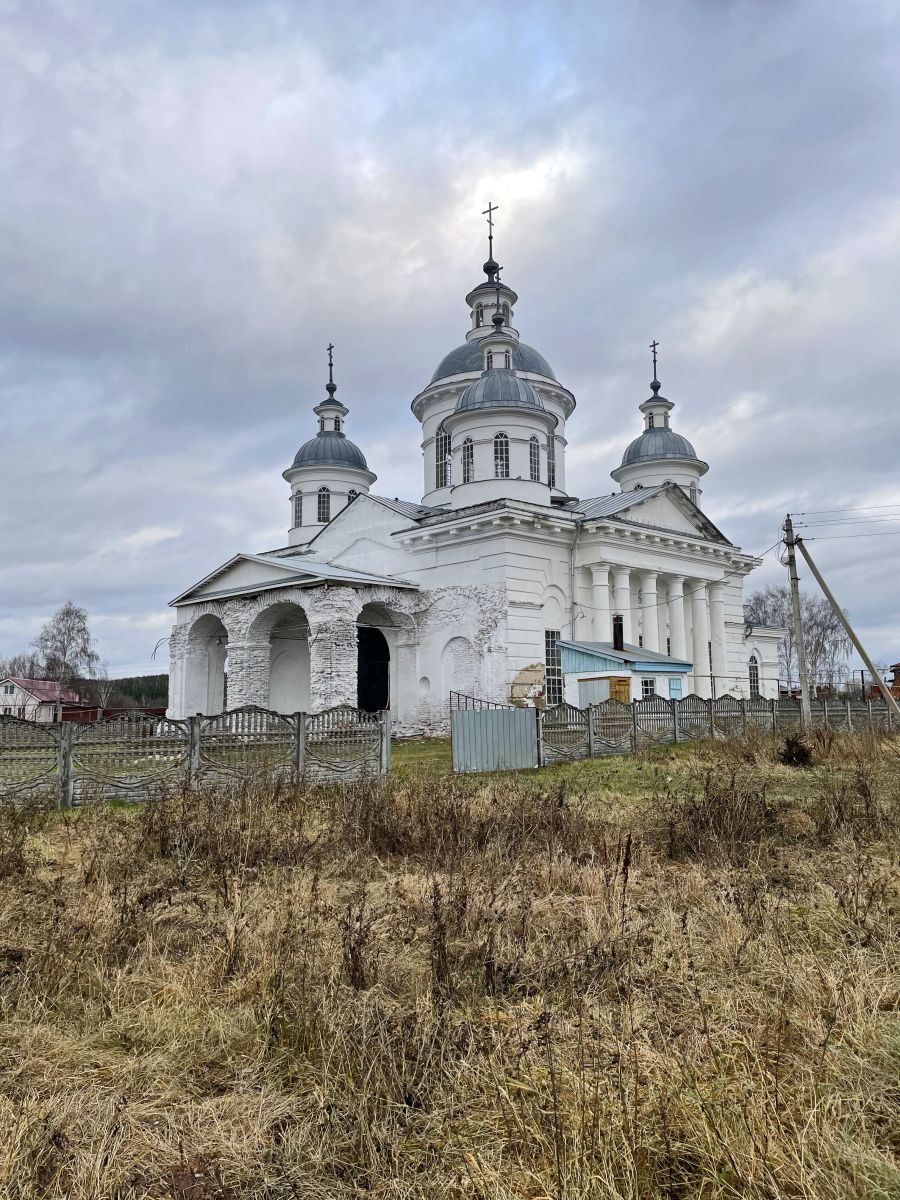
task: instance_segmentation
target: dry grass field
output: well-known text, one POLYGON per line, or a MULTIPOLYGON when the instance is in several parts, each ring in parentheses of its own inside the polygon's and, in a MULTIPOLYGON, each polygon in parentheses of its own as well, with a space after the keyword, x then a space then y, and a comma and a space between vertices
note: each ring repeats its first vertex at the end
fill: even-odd
POLYGON ((809 767, 784 765, 780 743, 759 740, 680 747, 513 776, 452 778, 439 744, 401 746, 389 781, 294 791, 259 778, 194 793, 177 792, 133 808, 97 807, 61 814, 0 807, 0 1195, 6 1200, 166 1197, 176 1200, 319 1198, 582 1200, 589 1198, 900 1197, 900 770, 899 743, 847 736, 818 739, 809 767))

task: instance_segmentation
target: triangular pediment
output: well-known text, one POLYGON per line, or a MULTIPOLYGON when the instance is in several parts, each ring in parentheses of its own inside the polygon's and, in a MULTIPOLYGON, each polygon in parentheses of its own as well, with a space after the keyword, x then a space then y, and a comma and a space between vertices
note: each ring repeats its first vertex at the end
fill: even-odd
POLYGON ((597 519, 604 519, 685 534, 726 545, 732 544, 677 484, 667 483, 650 488, 636 488, 620 496, 621 502, 613 510, 597 515, 597 519))

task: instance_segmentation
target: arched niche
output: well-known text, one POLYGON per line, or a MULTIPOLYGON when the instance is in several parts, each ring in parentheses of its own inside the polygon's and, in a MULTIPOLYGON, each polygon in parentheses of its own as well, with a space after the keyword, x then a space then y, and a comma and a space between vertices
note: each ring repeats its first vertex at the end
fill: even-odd
POLYGON ((291 602, 279 602, 268 607, 258 614, 249 631, 250 640, 269 642, 268 666, 269 670, 267 706, 277 712, 288 713, 310 710, 310 671, 309 626, 306 612, 301 606, 291 602))
POLYGON ((415 626, 410 616, 383 602, 368 602, 362 609, 357 619, 358 633, 358 706, 368 711, 376 711, 382 707, 389 708, 398 721, 413 720, 417 706, 417 643, 415 626))
POLYGON ((184 665, 184 697, 183 710, 186 715, 214 715, 223 711, 226 704, 226 667, 228 648, 228 632, 221 619, 214 614, 205 614, 194 621, 190 629, 184 665))

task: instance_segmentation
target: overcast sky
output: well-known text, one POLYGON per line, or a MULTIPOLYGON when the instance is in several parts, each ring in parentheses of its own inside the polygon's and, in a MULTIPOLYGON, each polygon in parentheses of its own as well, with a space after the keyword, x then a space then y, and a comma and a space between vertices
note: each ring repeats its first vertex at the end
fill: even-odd
MULTIPOLYGON (((408 404, 469 326, 463 295, 478 281, 486 249, 481 209, 498 202, 496 252, 520 298, 516 325, 579 400, 568 429, 568 487, 582 498, 614 491, 609 473, 641 425, 637 405, 648 396, 650 340, 659 338, 663 392, 677 404, 672 420, 710 464, 702 504, 731 540, 755 554, 774 544, 784 512, 900 503, 900 412, 897 399, 900 308, 900 3, 696 0, 454 4, 325 0, 0 0, 0 655, 21 650, 64 599, 84 605, 112 674, 167 668, 165 646, 155 668, 149 653, 173 622, 168 600, 235 553, 285 544, 290 511, 282 472, 315 425, 310 408, 323 396, 325 343, 335 341, 339 395, 351 408, 348 426, 389 496, 421 498, 419 431, 408 404)), ((809 530, 850 536, 811 544, 833 586, 880 660, 900 659, 900 521, 809 530)), ((781 581, 785 573, 770 554, 758 582, 781 581)))

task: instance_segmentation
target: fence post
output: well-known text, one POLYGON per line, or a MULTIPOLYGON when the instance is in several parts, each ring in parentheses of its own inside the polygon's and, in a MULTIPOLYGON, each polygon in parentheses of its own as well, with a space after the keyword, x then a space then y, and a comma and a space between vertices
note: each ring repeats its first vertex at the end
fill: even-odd
POLYGON ((305 766, 306 720, 305 712, 295 712, 292 717, 294 728, 293 762, 294 780, 298 783, 302 781, 305 766))
POLYGON ((669 701, 672 717, 673 743, 677 744, 679 740, 678 728, 679 724, 678 719, 678 701, 672 697, 669 701))
POLYGON ((587 708, 588 728, 588 750, 590 759, 595 757, 595 740, 593 714, 594 705, 589 704, 587 708))
POLYGON ((709 733, 711 738, 715 738, 714 704, 713 699, 706 700, 708 706, 709 718, 709 733))
POLYGON ((632 728, 631 741, 632 739, 632 751, 635 752, 638 747, 638 732, 636 706, 636 701, 632 699, 631 704, 632 728))
POLYGON ((71 722, 60 722, 58 729, 58 759, 57 763, 59 791, 58 802, 59 808, 64 809, 72 807, 74 791, 74 782, 72 766, 72 745, 74 726, 71 722))
POLYGON ((853 725, 852 727, 851 702, 848 698, 846 704, 846 710, 847 728, 848 732, 852 731, 853 725))
POLYGON ((748 728, 747 703, 746 699, 741 698, 740 703, 742 714, 742 724, 743 734, 746 736, 748 728))
POLYGON ((192 787, 196 781, 200 767, 200 747, 202 714, 198 714, 188 719, 189 747, 187 777, 187 786, 192 787))
POLYGON ((869 729, 870 733, 874 732, 874 719, 872 707, 872 702, 871 697, 867 699, 867 709, 869 729))
POLYGON ((772 731, 773 735, 777 734, 777 711, 778 699, 774 698, 770 701, 771 705, 772 725, 772 731))
POLYGON ((542 725, 543 711, 535 705, 536 738, 537 762, 538 769, 544 766, 543 757, 543 732, 542 725))
POLYGON ((380 768, 382 774, 386 774, 390 771, 391 737, 391 715, 389 710, 385 710, 381 712, 380 729, 381 738, 380 753, 380 768))

